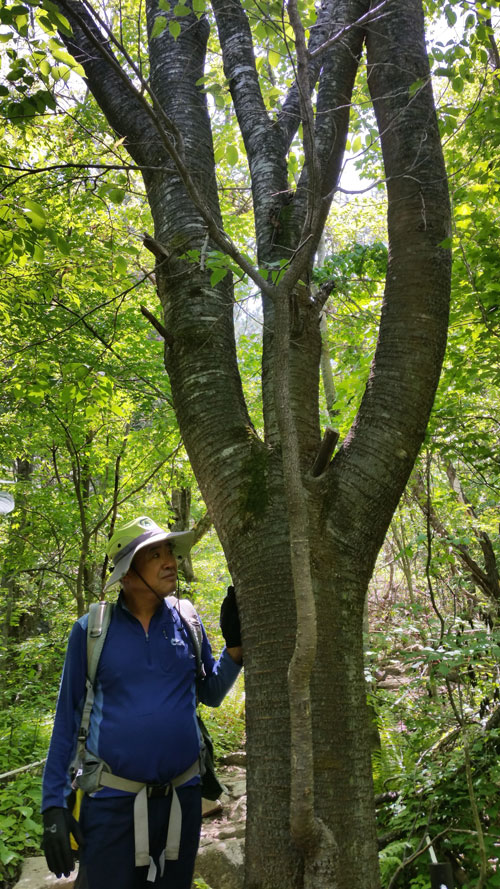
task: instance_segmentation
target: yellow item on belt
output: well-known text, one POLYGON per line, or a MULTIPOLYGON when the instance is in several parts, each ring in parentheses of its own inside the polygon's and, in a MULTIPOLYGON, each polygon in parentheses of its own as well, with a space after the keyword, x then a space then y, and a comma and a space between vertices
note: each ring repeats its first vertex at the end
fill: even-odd
MULTIPOLYGON (((80 812, 82 800, 84 794, 82 790, 78 788, 76 792, 75 802, 72 810, 72 814, 78 822, 80 818, 80 812)), ((70 841, 71 849, 74 851, 78 850, 79 846, 72 834, 70 834, 70 841)))

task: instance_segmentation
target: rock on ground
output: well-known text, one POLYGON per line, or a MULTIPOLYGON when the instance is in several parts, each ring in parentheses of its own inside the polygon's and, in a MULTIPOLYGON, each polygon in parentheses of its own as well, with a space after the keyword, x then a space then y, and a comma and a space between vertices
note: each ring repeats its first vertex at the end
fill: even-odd
POLYGON ((217 770, 222 782, 228 790, 221 798, 222 810, 203 822, 199 851, 195 867, 195 877, 200 877, 213 889, 242 889, 244 870, 244 845, 246 810, 246 790, 245 771, 241 766, 229 765, 217 770))
POLYGON ((49 889, 49 887, 57 887, 57 889, 71 889, 74 885, 77 874, 76 868, 69 877, 63 877, 59 879, 47 870, 46 862, 44 857, 33 857, 25 860, 23 866, 21 876, 14 889, 49 889))

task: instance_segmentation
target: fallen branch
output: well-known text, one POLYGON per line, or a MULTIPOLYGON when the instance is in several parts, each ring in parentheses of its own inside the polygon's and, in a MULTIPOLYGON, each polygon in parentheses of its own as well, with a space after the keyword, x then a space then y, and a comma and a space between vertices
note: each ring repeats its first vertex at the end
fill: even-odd
POLYGON ((11 779, 19 774, 26 772, 44 765, 46 761, 46 757, 45 759, 38 761, 11 771, 4 773, 0 775, 0 781, 7 781, 11 779))

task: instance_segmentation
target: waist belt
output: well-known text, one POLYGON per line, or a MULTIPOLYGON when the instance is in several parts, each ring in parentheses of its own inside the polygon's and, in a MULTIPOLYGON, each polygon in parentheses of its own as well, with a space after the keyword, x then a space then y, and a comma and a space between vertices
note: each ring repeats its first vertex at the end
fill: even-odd
POLYGON ((150 864, 148 826, 148 812, 147 801, 148 797, 166 796, 172 791, 172 799, 165 850, 165 860, 177 860, 179 855, 182 819, 182 811, 176 789, 187 781, 200 774, 200 764, 198 759, 186 771, 172 779, 167 785, 149 785, 119 777, 110 772, 102 771, 99 780, 99 784, 110 788, 135 793, 134 807, 135 867, 146 866, 150 864))

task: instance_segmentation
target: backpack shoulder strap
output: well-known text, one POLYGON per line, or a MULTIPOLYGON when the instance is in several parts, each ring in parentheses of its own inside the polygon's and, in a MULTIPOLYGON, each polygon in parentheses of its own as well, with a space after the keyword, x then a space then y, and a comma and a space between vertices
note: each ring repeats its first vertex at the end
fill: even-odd
POLYGON ((113 603, 101 601, 90 604, 87 631, 87 663, 86 694, 78 735, 77 753, 75 762, 77 766, 82 759, 90 722, 90 717, 95 698, 94 689, 95 680, 99 661, 114 608, 113 603))
POLYGON ((106 638, 107 632, 114 608, 113 603, 102 601, 90 604, 87 632, 87 678, 91 685, 94 685, 98 665, 103 646, 106 638))
POLYGON ((205 672, 202 660, 202 648, 203 636, 201 622, 198 614, 192 603, 187 599, 178 599, 174 594, 165 598, 167 602, 173 609, 177 610, 189 634, 195 653, 197 669, 197 678, 200 679, 204 678, 205 672))

